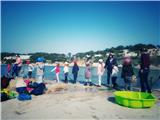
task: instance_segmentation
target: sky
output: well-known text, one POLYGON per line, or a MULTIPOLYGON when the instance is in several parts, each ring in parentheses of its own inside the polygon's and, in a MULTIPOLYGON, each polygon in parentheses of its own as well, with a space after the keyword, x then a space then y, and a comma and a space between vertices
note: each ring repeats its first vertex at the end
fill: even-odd
POLYGON ((130 2, 113 2, 109 1, 97 2, 88 2, 84 1, 78 2, 74 1, 70 2, 55 2, 57 1, 43 2, 41 1, 37 2, 29 1, 31 2, 19 1, 7 1, 1 3, 1 52, 8 52, 29 53, 38 52, 61 53, 66 54, 70 52, 73 54, 80 52, 86 52, 91 50, 95 51, 118 46, 119 44, 124 46, 129 45, 139 44, 137 43, 160 45, 160 34, 159 30, 160 26, 160 2, 142 2, 138 1, 130 2))

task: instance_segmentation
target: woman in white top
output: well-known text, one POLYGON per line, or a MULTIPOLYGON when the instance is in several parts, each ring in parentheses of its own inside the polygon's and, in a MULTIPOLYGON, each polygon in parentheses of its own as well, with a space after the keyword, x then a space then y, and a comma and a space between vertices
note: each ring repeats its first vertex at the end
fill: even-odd
POLYGON ((104 67, 103 60, 101 59, 99 59, 99 63, 97 68, 98 80, 98 86, 102 86, 101 85, 102 76, 104 72, 104 67))

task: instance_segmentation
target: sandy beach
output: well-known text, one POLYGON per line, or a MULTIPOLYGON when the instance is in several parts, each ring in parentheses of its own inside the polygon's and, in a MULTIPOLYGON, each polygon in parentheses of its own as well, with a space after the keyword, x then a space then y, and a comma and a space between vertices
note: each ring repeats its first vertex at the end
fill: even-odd
MULTIPOLYGON (((37 120, 42 119, 40 120, 67 119, 90 119, 94 120, 109 119, 139 119, 156 120, 160 119, 160 102, 159 98, 157 102, 152 108, 140 109, 134 109, 121 106, 115 103, 114 95, 113 94, 114 90, 106 90, 100 91, 99 88, 95 87, 96 86, 88 87, 84 87, 83 85, 79 84, 74 85, 72 84, 59 84, 55 83, 52 81, 48 81, 46 85, 47 85, 48 90, 47 90, 46 94, 40 95, 41 96, 36 96, 32 95, 32 100, 22 102, 17 99, 14 99, 3 102, 1 102, 1 112, 2 120, 37 120)), ((153 94, 158 97, 160 96, 160 92, 154 91, 153 94)))

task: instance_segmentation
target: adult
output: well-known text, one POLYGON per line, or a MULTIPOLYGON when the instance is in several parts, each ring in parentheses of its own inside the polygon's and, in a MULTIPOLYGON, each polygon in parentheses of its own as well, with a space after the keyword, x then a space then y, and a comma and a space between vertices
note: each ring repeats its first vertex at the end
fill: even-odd
POLYGON ((124 57, 123 66, 122 67, 121 78, 125 79, 124 80, 125 86, 125 90, 131 90, 131 81, 133 74, 134 76, 134 71, 133 70, 131 58, 128 56, 126 57, 124 57))
POLYGON ((76 83, 79 69, 79 66, 78 66, 76 61, 74 61, 74 65, 72 69, 72 73, 74 78, 74 82, 72 83, 76 83))
POLYGON ((113 65, 117 65, 117 62, 112 53, 110 53, 105 63, 104 69, 105 68, 107 68, 107 83, 109 87, 110 85, 110 80, 112 72, 113 66, 113 65))
POLYGON ((143 48, 142 47, 141 52, 140 66, 139 75, 140 79, 141 89, 142 92, 146 92, 147 91, 149 93, 151 93, 151 89, 148 82, 148 77, 150 69, 150 56, 148 52, 147 53, 147 49, 143 48))

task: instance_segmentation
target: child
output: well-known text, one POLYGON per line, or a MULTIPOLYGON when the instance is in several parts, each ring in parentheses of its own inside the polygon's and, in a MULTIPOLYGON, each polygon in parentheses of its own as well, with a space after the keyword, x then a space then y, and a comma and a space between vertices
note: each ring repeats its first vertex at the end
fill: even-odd
POLYGON ((33 65, 31 64, 29 60, 25 62, 27 63, 25 64, 28 64, 28 76, 30 80, 32 77, 32 73, 34 69, 33 65))
POLYGON ((72 73, 74 78, 74 82, 75 84, 77 79, 79 68, 76 61, 75 60, 74 65, 72 69, 72 73))
POLYGON ((11 64, 7 64, 7 75, 10 79, 11 75, 11 64))
POLYGON ((114 88, 118 87, 117 86, 116 80, 118 75, 118 73, 119 71, 117 66, 115 65, 113 65, 112 73, 111 76, 113 87, 114 88))
POLYGON ((104 68, 103 61, 102 59, 99 59, 99 63, 97 69, 98 79, 99 77, 98 82, 98 87, 102 86, 101 85, 101 82, 102 76, 104 72, 104 68))
POLYGON ((40 84, 41 83, 43 83, 44 73, 44 63, 41 61, 37 61, 36 66, 36 82, 40 84))
POLYGON ((67 66, 69 66, 68 62, 65 62, 64 65, 64 69, 63 69, 65 77, 65 83, 68 83, 68 79, 69 67, 67 66))
POLYGON ((59 63, 57 63, 55 68, 51 70, 51 72, 55 71, 56 75, 56 78, 58 84, 59 82, 59 76, 60 70, 59 63))
POLYGON ((132 64, 131 59, 130 57, 125 57, 124 60, 122 70, 121 76, 124 80, 125 84, 125 90, 131 90, 131 81, 132 75, 134 75, 132 64))
POLYGON ((91 87, 91 70, 89 62, 87 62, 86 65, 85 73, 85 77, 86 81, 84 85, 87 85, 88 82, 91 87))

